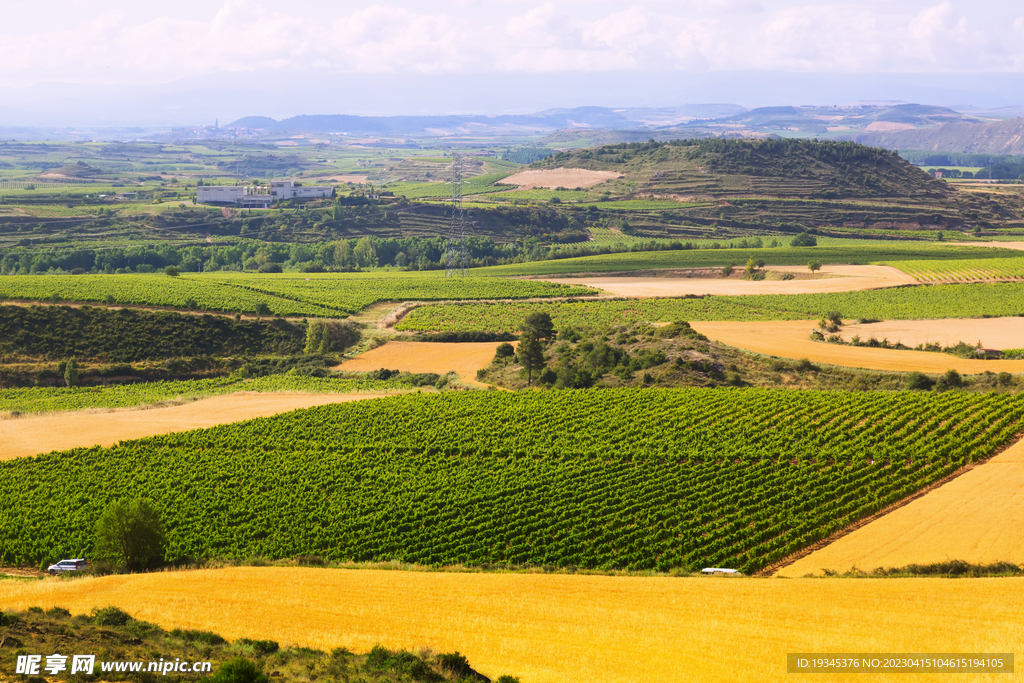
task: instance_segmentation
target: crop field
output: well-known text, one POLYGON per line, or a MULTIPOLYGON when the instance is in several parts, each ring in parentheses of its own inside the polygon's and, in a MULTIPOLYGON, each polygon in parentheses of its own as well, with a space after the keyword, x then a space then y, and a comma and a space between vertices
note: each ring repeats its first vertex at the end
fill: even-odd
POLYGON ((923 287, 903 287, 839 293, 727 296, 658 299, 549 302, 443 304, 424 306, 415 309, 396 325, 396 329, 415 331, 472 331, 515 332, 527 313, 538 311, 550 313, 556 329, 567 327, 599 327, 647 322, 698 321, 756 321, 812 319, 836 310, 847 319, 911 320, 925 318, 967 318, 981 316, 1016 316, 1024 313, 1024 285, 1013 283, 938 285, 923 287))
POLYGON ((1024 280, 1024 258, 1017 258, 981 259, 956 259, 941 261, 928 261, 892 262, 887 264, 899 269, 923 283, 942 282, 963 282, 993 280, 1024 280))
POLYGON ((812 362, 847 367, 895 372, 915 371, 940 374, 952 369, 962 374, 998 373, 1002 372, 1017 373, 1024 372, 1024 360, 961 358, 952 354, 911 350, 901 350, 830 344, 809 339, 809 331, 817 328, 815 324, 802 321, 695 322, 691 325, 695 330, 711 339, 730 346, 767 355, 797 360, 806 359, 812 362))
POLYGON ((345 317, 379 301, 467 299, 512 299, 538 297, 583 296, 593 293, 590 289, 535 281, 511 280, 491 277, 446 279, 442 271, 425 273, 268 275, 221 273, 204 275, 184 274, 172 278, 162 274, 144 275, 63 275, 0 276, 0 300, 44 300, 103 303, 111 296, 111 304, 151 306, 230 312, 255 313, 262 304, 273 314, 282 316, 345 317))
POLYGON ((292 557, 310 552, 338 560, 399 560, 420 564, 548 564, 594 568, 669 569, 732 565, 751 572, 806 546, 972 462, 989 456, 1020 433, 1024 404, 1008 395, 809 392, 764 390, 609 390, 594 392, 482 392, 412 395, 329 406, 238 424, 0 464, 0 498, 8 503, 0 522, 0 563, 37 562, 52 555, 89 556, 95 519, 111 500, 135 496, 152 497, 169 531, 167 556, 292 557), (60 495, 72 482, 79 496, 60 495))
POLYGON ((795 247, 679 250, 648 252, 631 252, 517 264, 474 269, 473 275, 504 276, 529 276, 572 273, 622 271, 642 269, 661 269, 719 267, 729 264, 742 265, 751 257, 764 260, 767 265, 806 265, 810 260, 825 264, 862 264, 924 259, 930 260, 974 258, 978 260, 1019 257, 1013 250, 981 247, 975 248, 953 247, 931 243, 873 243, 869 246, 860 246, 848 242, 848 246, 795 247))
POLYGON ((354 358, 345 361, 335 369, 343 371, 358 372, 370 372, 382 368, 417 373, 431 373, 444 374, 455 371, 463 381, 476 384, 476 372, 487 365, 494 357, 499 342, 461 343, 412 342, 395 340, 365 352, 354 358))
MULTIPOLYGON (((379 643, 391 649, 461 651, 478 671, 492 678, 512 672, 528 683, 634 683, 641 680, 704 683, 708 681, 779 682, 793 680, 786 672, 786 652, 1018 652, 1024 647, 1020 626, 1019 599, 1024 579, 959 580, 915 579, 856 581, 837 579, 747 581, 741 579, 425 572, 269 567, 230 567, 220 569, 148 573, 76 580, 0 581, 0 603, 9 609, 66 607, 76 615, 117 604, 136 617, 163 627, 212 631, 233 641, 243 638, 274 640, 284 645, 328 651, 341 646, 364 653, 379 643), (978 628, 979 615, 984 615, 985 628, 978 628)), ((913 681, 962 680, 949 674, 916 674, 913 681)), ((907 680, 907 674, 880 674, 868 678, 887 683, 907 680)), ((997 680, 997 676, 973 675, 971 680, 997 680)), ((827 674, 819 680, 840 680, 827 674)))
POLYGON ((942 563, 954 559, 975 564, 1006 562, 1024 565, 1024 507, 1019 494, 1024 487, 1024 442, 1019 441, 1010 448, 940 487, 781 569, 777 575, 795 577, 810 573, 819 574, 825 569, 841 573, 857 568, 867 572, 879 567, 903 567, 912 564, 942 563))
POLYGON ((36 413, 41 412, 63 412, 97 408, 117 408, 134 407, 178 399, 190 399, 240 392, 288 392, 333 393, 378 392, 408 388, 394 380, 383 380, 311 377, 290 375, 274 375, 248 380, 228 378, 176 381, 160 381, 93 387, 40 387, 0 389, 0 412, 36 413))

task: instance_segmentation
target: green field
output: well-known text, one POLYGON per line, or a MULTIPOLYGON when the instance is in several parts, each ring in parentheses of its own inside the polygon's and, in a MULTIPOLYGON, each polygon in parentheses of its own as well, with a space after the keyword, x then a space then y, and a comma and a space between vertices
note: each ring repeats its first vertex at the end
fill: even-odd
POLYGON ((397 380, 386 380, 308 377, 293 375, 276 375, 248 380, 229 378, 177 381, 161 381, 94 387, 51 388, 43 387, 0 389, 0 412, 18 412, 22 413, 74 411, 91 408, 120 408, 141 406, 176 399, 190 399, 241 392, 282 392, 337 393, 376 392, 406 388, 410 386, 397 380))
POLYGON ((446 278, 443 271, 423 272, 391 272, 347 274, 245 274, 237 273, 185 274, 172 278, 162 274, 140 275, 56 275, 0 276, 0 300, 45 300, 120 304, 231 312, 256 313, 263 304, 271 314, 284 316, 345 317, 379 301, 471 299, 516 299, 538 297, 583 296, 593 293, 591 289, 533 281, 509 280, 492 277, 446 278))
POLYGON ((898 268, 921 282, 940 282, 957 281, 964 282, 990 280, 1013 280, 1024 279, 1024 256, 1015 258, 983 259, 957 259, 932 261, 928 260, 902 262, 896 261, 885 264, 898 268))
POLYGON ((8 512, 0 519, 0 563, 34 563, 57 556, 90 556, 95 519, 111 501, 139 496, 152 498, 168 528, 167 557, 293 557, 311 552, 333 560, 378 561, 395 560, 430 565, 454 564, 543 565, 667 570, 726 565, 752 572, 904 497, 966 464, 992 455, 1020 431, 1024 405, 1016 397, 995 395, 648 389, 630 390, 413 395, 321 407, 243 423, 0 463, 0 495, 8 512))
POLYGON ((794 320, 816 318, 836 310, 846 319, 868 318, 883 319, 964 318, 983 316, 1015 316, 1024 314, 1024 285, 1013 283, 938 285, 923 287, 903 287, 842 293, 730 296, 599 301, 446 304, 417 307, 395 327, 400 330, 419 331, 472 331, 515 332, 528 312, 542 311, 550 314, 556 329, 571 327, 601 327, 651 322, 737 320, 794 320))
POLYGON ((958 247, 928 242, 896 242, 872 241, 864 245, 855 240, 847 240, 845 244, 837 245, 825 244, 815 247, 801 247, 668 250, 655 252, 630 252, 566 259, 540 261, 475 269, 473 275, 508 276, 551 275, 572 273, 625 271, 630 270, 716 267, 728 264, 742 265, 750 257, 764 260, 767 265, 805 265, 810 261, 826 264, 862 264, 923 259, 928 260, 961 259, 968 257, 979 260, 1018 257, 1020 253, 1009 249, 981 247, 958 247))

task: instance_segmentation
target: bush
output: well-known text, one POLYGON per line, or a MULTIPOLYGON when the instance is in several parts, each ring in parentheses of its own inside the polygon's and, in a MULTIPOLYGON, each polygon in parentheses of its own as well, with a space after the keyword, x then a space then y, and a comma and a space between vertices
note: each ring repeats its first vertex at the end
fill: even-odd
POLYGON ((283 271, 282 267, 278 264, 274 263, 268 263, 259 267, 257 272, 265 274, 270 273, 282 273, 283 271))
POLYGON ((350 322, 341 322, 314 320, 307 327, 306 343, 304 352, 308 354, 324 354, 343 351, 359 342, 361 338, 360 325, 350 322))
POLYGON ((237 641, 238 644, 252 648, 257 654, 264 655, 273 654, 279 650, 279 645, 276 641, 268 640, 252 640, 244 638, 237 641))
POLYGON ((930 390, 934 383, 927 375, 918 371, 914 371, 907 375, 906 386, 908 390, 930 390))
POLYGON ((164 268, 165 275, 172 277, 176 277, 180 275, 180 271, 177 267, 172 265, 169 265, 164 268))
POLYGON ((190 643, 199 643, 212 646, 227 644, 226 640, 218 634, 207 631, 197 630, 191 630, 175 629, 170 632, 172 636, 190 643))
POLYGON ((225 662, 208 680, 214 683, 267 683, 268 679, 265 673, 253 662, 244 658, 237 658, 225 662))
POLYGON ((462 677, 470 675, 472 670, 466 657, 457 652, 454 653, 437 655, 437 663, 445 670, 454 675, 462 677))
POLYGON ((96 608, 91 612, 90 617, 94 624, 101 626, 124 626, 134 619, 130 615, 116 607, 109 606, 104 608, 96 608))

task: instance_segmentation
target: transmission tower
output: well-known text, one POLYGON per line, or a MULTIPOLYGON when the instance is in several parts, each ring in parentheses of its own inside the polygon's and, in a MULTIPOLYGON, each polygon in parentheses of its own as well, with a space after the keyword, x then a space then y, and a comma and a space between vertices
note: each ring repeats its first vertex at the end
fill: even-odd
POLYGON ((453 151, 452 174, 452 180, 451 215, 446 253, 446 277, 452 277, 456 274, 465 276, 466 258, 466 250, 465 237, 466 227, 463 206, 462 188, 463 180, 463 156, 453 151))

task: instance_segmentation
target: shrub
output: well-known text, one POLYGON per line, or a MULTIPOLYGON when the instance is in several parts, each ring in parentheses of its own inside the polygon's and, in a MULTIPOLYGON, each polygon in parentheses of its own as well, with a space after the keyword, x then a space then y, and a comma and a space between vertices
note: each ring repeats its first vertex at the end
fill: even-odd
POLYGON ((123 626, 129 623, 133 619, 130 615, 116 607, 109 606, 104 608, 96 608, 91 612, 90 617, 95 625, 102 626, 123 626))
POLYGON ((268 679, 265 673, 253 662, 244 658, 235 658, 224 663, 208 680, 212 683, 267 683, 268 679))
POLYGON ((175 629, 170 632, 172 636, 176 637, 186 642, 193 643, 199 643, 213 646, 227 644, 226 640, 218 634, 207 631, 197 630, 191 630, 175 629))
POLYGON ((279 650, 279 645, 276 641, 270 640, 253 640, 244 638, 237 641, 238 644, 252 648, 257 654, 264 655, 273 654, 279 650))
POLYGON ((361 338, 360 327, 357 323, 314 320, 308 324, 307 329, 305 353, 310 354, 324 354, 343 351, 359 342, 361 338))
POLYGON ((918 371, 914 371, 907 375, 906 386, 908 390, 928 390, 933 386, 934 382, 926 375, 918 371))
POLYGON ((793 247, 810 247, 817 246, 817 241, 815 237, 808 232, 804 231, 793 238, 789 244, 793 247))
POLYGON ((180 271, 177 267, 172 265, 169 265, 164 268, 165 275, 172 277, 176 277, 180 275, 180 271))
POLYGON ((437 662, 441 668, 454 675, 462 677, 470 675, 472 670, 466 657, 457 652, 454 653, 437 655, 437 662))

